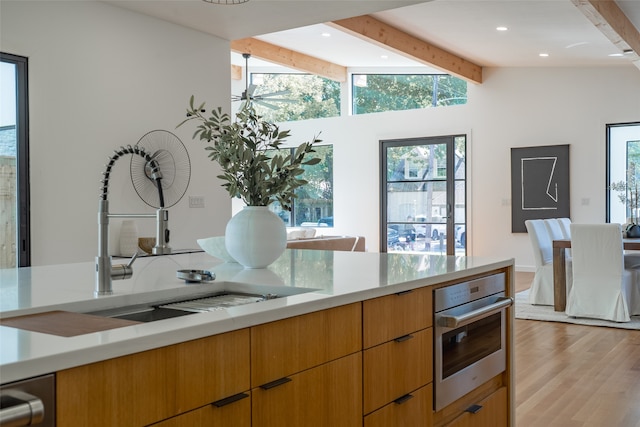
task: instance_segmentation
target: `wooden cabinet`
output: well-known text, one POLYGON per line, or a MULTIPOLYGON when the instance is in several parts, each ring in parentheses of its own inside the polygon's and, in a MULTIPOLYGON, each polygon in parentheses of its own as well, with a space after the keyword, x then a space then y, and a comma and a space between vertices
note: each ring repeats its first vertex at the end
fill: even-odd
POLYGON ((432 378, 432 360, 431 343, 433 338, 432 327, 403 336, 391 341, 363 351, 363 362, 364 414, 369 413, 431 382, 432 378))
POLYGON ((363 409, 365 416, 364 423, 366 427, 381 426, 408 425, 432 426, 432 405, 433 339, 432 318, 432 290, 427 287, 369 300, 363 302, 363 409))
POLYGON ((251 328, 252 413, 254 427, 341 426, 353 426, 362 424, 362 325, 361 302, 261 325, 251 328))
POLYGON ((251 387, 256 387, 355 352, 362 351, 362 326, 361 303, 355 303, 256 326, 251 328, 251 387))
POLYGON ((431 418, 433 396, 432 383, 428 385, 399 398, 380 409, 364 417, 364 427, 432 427, 431 418))
POLYGON ((426 287, 363 301, 363 347, 368 348, 428 327, 432 326, 432 290, 426 287))
POLYGON ((57 425, 62 427, 90 425, 94 427, 105 426, 139 426, 151 424, 232 396, 250 390, 249 365, 249 330, 245 329, 90 364, 58 372, 56 378, 57 425))
POLYGON ((469 407, 469 409, 450 423, 445 427, 508 427, 508 410, 507 387, 502 387, 486 398, 482 400, 474 407, 469 407))
POLYGON ((231 397, 232 402, 218 402, 206 406, 168 419, 152 425, 154 427, 191 427, 200 426, 223 427, 251 427, 251 401, 249 393, 243 393, 231 397))
POLYGON ((252 407, 253 427, 350 427, 362 425, 362 373, 361 353, 358 352, 287 377, 283 380, 252 389, 252 407))

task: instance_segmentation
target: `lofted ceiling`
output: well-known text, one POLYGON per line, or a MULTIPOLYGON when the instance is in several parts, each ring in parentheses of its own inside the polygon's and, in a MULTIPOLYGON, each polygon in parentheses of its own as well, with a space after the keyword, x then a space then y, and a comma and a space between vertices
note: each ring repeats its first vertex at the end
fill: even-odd
MULTIPOLYGON (((251 0, 247 3, 238 5, 216 5, 197 0, 110 0, 109 3, 205 32, 232 41, 232 46, 238 53, 253 48, 252 56, 307 71, 315 71, 295 66, 317 57, 322 68, 331 65, 350 68, 387 67, 419 67, 432 66, 455 74, 460 71, 462 77, 480 84, 482 67, 563 67, 629 65, 634 62, 640 69, 640 0, 448 0, 414 1, 355 0, 350 1, 306 0, 286 1, 251 0), (401 32, 395 39, 402 47, 381 46, 395 29, 401 32), (354 23, 344 18, 368 15, 354 23), (496 31, 497 26, 507 26, 507 31, 496 31), (292 54, 303 54, 294 60, 289 59, 292 54), (478 78, 473 67, 481 70, 478 78), (353 25, 345 31, 345 24, 353 25), (370 40, 379 36, 385 39, 370 40)), ((231 63, 243 65, 244 61, 239 54, 233 54, 231 63)), ((254 65, 265 65, 258 60, 252 59, 254 65)))

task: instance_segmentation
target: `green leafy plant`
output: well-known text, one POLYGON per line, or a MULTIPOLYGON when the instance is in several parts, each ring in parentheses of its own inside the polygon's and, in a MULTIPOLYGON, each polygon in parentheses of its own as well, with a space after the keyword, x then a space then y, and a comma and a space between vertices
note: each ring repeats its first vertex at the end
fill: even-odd
POLYGON ((231 118, 227 113, 223 113, 221 107, 211 110, 210 115, 206 117, 205 102, 195 107, 193 95, 191 96, 187 113, 187 119, 180 123, 178 127, 190 121, 198 122, 193 138, 212 144, 204 148, 209 152, 210 160, 218 162, 224 173, 218 176, 231 196, 240 198, 249 206, 266 206, 277 200, 284 209, 291 210, 292 199, 296 197, 294 190, 308 182, 301 177, 304 171, 302 165, 316 165, 321 159, 308 156, 315 152, 312 145, 322 141, 314 137, 312 141, 300 144, 293 153, 288 149, 280 150, 281 146, 290 134, 289 130, 280 131, 277 125, 263 120, 256 112, 250 101, 244 102, 236 116, 236 120, 232 122, 231 118))
POLYGON ((636 224, 638 219, 637 215, 640 204, 639 195, 640 197, 640 184, 636 172, 636 167, 635 163, 631 162, 627 171, 627 180, 615 182, 610 184, 611 189, 619 192, 618 197, 621 203, 625 204, 628 210, 630 216, 629 219, 632 224, 636 224))

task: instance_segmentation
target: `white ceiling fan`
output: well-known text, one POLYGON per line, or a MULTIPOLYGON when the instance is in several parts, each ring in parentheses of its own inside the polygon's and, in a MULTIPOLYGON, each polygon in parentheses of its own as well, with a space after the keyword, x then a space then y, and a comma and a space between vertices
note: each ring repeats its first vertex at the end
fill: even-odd
POLYGON ((291 99, 281 98, 281 96, 290 94, 290 90, 285 90, 263 94, 256 94, 255 92, 259 85, 249 84, 249 78, 248 61, 251 55, 248 53, 243 53, 242 55, 245 60, 245 89, 241 95, 232 95, 232 101, 243 101, 248 100, 254 102, 259 105, 272 109, 278 109, 279 107, 273 103, 279 102, 290 103, 295 103, 296 101, 291 99))

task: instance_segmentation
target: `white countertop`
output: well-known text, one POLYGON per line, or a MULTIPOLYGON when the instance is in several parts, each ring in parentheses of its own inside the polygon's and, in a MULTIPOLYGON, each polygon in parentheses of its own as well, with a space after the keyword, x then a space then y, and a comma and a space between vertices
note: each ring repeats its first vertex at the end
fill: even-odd
POLYGON ((0 319, 61 309, 81 313, 209 291, 236 290, 240 292, 275 293, 282 295, 297 294, 285 297, 208 313, 202 313, 70 337, 65 337, 0 326, 0 383, 6 383, 89 363, 243 328, 271 321, 455 279, 513 265, 513 260, 410 254, 384 254, 369 252, 343 252, 304 250, 287 250, 278 260, 266 269, 245 269, 237 264, 224 263, 204 253, 193 253, 142 258, 135 261, 133 278, 113 282, 114 295, 94 297, 95 279, 95 263, 84 263, 0 270, 0 319), (176 271, 182 269, 202 269, 216 272, 216 281, 200 284, 188 284, 176 277, 176 271))

